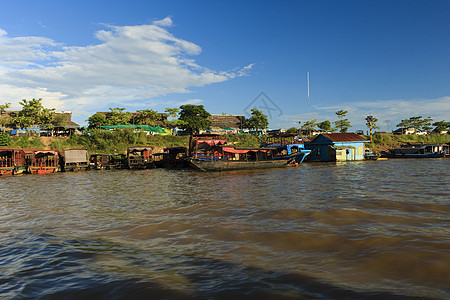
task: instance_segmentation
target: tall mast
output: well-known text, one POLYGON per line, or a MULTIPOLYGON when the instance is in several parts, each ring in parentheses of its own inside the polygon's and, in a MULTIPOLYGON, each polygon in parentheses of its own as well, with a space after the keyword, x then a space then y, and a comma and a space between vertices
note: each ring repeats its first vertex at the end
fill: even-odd
POLYGON ((307 117, 308 122, 309 121, 310 105, 310 91, 309 82, 310 84, 309 79, 309 72, 307 72, 307 85, 308 101, 307 117))

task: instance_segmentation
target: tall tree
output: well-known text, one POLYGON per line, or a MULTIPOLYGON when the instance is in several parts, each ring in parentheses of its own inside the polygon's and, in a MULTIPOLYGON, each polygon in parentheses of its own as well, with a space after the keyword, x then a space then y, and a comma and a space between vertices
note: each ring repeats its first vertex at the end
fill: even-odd
POLYGON ((29 127, 31 125, 39 125, 47 127, 53 127, 53 124, 55 116, 54 109, 50 109, 46 108, 42 105, 42 98, 36 99, 33 98, 32 100, 28 101, 24 98, 19 104, 22 106, 22 110, 18 113, 17 117, 13 118, 13 123, 17 126, 23 128, 29 127))
POLYGON ((337 115, 338 119, 339 120, 334 122, 336 128, 342 133, 343 133, 347 132, 348 128, 352 127, 349 120, 345 118, 346 114, 349 112, 344 110, 340 110, 335 113, 337 115))
POLYGON ((177 119, 180 113, 180 109, 178 108, 167 108, 166 107, 165 112, 170 118, 171 116, 171 120, 167 120, 165 121, 168 126, 174 128, 180 125, 180 120, 177 119))
POLYGON ((131 119, 131 113, 127 112, 124 112, 125 108, 110 108, 110 114, 106 121, 108 126, 109 125, 129 125, 129 123, 131 119))
POLYGON ((107 124, 106 119, 106 115, 102 113, 95 113, 95 114, 88 118, 89 128, 99 128, 99 127, 107 124))
POLYGON ((210 129, 211 121, 207 119, 211 114, 205 110, 204 105, 197 105, 188 104, 180 106, 181 110, 179 120, 182 121, 179 127, 188 131, 192 133, 197 133, 201 130, 210 129))
POLYGON ((1 105, 0 106, 0 127, 1 127, 8 124, 5 123, 8 123, 9 119, 9 117, 7 117, 6 112, 5 114, 6 109, 10 107, 10 103, 6 103, 1 105))
POLYGON ((134 117, 134 124, 155 126, 157 122, 161 117, 160 114, 155 111, 151 109, 146 109, 144 110, 138 110, 136 115, 134 117))
POLYGON ((319 129, 326 131, 331 131, 331 122, 329 120, 325 120, 325 121, 318 123, 317 126, 319 129))
POLYGON ((303 125, 301 126, 301 130, 310 133, 315 130, 315 128, 317 125, 317 119, 314 119, 310 121, 305 121, 303 125))
POLYGON ((403 128, 407 128, 412 127, 416 129, 417 130, 427 131, 431 129, 432 129, 431 125, 433 121, 431 117, 424 118, 421 116, 415 116, 406 120, 402 120, 398 125, 397 123, 397 127, 403 128))
POLYGON ((439 132, 448 130, 449 128, 450 130, 450 123, 443 120, 444 121, 440 121, 433 123, 433 126, 436 126, 435 131, 439 132))
POLYGON ((253 129, 257 130, 262 129, 267 129, 269 125, 268 117, 262 111, 252 107, 251 112, 251 117, 245 121, 244 127, 249 129, 253 129))

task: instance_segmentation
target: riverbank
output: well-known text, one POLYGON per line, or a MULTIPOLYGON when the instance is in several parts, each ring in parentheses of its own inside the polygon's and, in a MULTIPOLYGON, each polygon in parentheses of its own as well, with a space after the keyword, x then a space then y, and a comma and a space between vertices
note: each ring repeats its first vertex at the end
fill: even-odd
MULTIPOLYGON (((43 149, 54 149, 61 150, 69 148, 82 148, 87 149, 89 153, 102 153, 109 154, 126 152, 127 147, 137 145, 145 145, 152 146, 156 152, 160 152, 167 147, 188 147, 189 140, 189 136, 155 135, 148 135, 143 132, 133 132, 133 130, 120 130, 114 131, 94 130, 81 135, 75 135, 68 137, 32 137, 24 136, 11 138, 9 147, 43 149)), ((450 135, 444 135, 434 134, 425 136, 409 135, 393 135, 389 134, 377 135, 372 136, 372 142, 366 144, 366 147, 377 153, 409 143, 432 144, 443 144, 450 143, 450 135)), ((227 135, 228 142, 234 144, 239 147, 259 147, 260 139, 258 136, 247 134, 239 135, 227 135)), ((367 137, 367 141, 371 138, 367 137)))

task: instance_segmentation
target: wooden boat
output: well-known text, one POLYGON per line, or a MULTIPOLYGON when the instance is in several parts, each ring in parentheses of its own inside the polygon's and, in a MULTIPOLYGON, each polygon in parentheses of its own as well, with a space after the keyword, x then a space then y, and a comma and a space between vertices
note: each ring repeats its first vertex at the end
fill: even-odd
POLYGON ((122 169, 125 167, 126 163, 126 156, 123 154, 91 154, 90 157, 90 163, 91 169, 101 170, 106 169, 106 170, 117 169, 122 169))
POLYGON ((127 152, 127 160, 128 168, 131 169, 147 169, 153 167, 153 156, 152 154, 153 148, 148 146, 135 146, 131 147, 128 147, 127 152))
POLYGON ((60 156, 58 150, 28 150, 27 153, 27 169, 28 173, 33 174, 41 174, 54 173, 60 171, 60 156))
POLYGON ((382 151, 380 156, 387 158, 437 158, 444 157, 449 151, 449 145, 418 145, 418 146, 390 149, 387 151, 382 151))
POLYGON ((25 154, 24 150, 20 149, 10 148, 0 148, 0 175, 15 175, 24 173, 26 170, 26 165, 25 154))
POLYGON ((283 153, 282 149, 275 147, 245 148, 238 148, 226 145, 226 139, 209 135, 207 136, 195 136, 191 137, 190 148, 190 156, 188 160, 191 167, 197 170, 204 171, 221 171, 232 170, 251 169, 270 168, 285 167, 289 165, 297 165, 303 161, 311 150, 301 150, 289 153, 283 153))
POLYGON ((364 155, 365 160, 377 160, 379 159, 381 155, 379 154, 374 153, 372 152, 368 149, 366 149, 364 155))
POLYGON ((155 167, 160 168, 178 169, 187 167, 187 157, 188 149, 185 147, 170 147, 162 149, 165 152, 159 153, 153 153, 153 160, 155 167))

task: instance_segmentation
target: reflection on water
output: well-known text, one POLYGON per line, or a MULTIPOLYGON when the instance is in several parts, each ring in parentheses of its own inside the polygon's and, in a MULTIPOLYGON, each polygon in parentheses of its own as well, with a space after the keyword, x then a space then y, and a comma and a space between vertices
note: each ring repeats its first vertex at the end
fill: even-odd
POLYGON ((421 298, 441 299, 450 298, 450 195, 448 182, 450 159, 431 159, 427 160, 397 160, 332 164, 304 164, 296 168, 214 173, 197 173, 186 170, 98 171, 0 178, 0 298, 136 298, 275 298, 390 299, 421 298))

